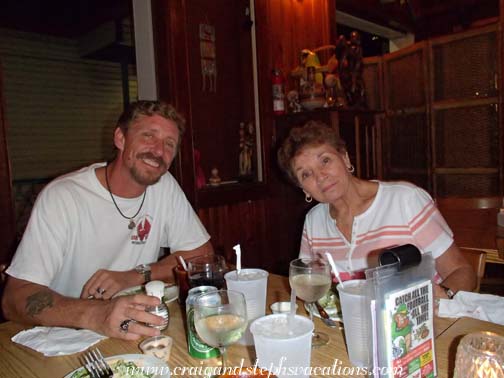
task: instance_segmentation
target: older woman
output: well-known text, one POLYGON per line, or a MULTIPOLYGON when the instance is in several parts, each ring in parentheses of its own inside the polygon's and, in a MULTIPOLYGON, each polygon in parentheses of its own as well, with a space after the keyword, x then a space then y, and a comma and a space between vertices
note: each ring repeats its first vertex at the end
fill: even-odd
POLYGON ((349 276, 376 264, 377 255, 384 248, 408 243, 416 245, 422 252, 432 252, 437 270, 435 281, 443 286, 435 286, 437 296, 451 296, 459 290, 471 291, 476 285, 476 277, 470 265, 466 262, 453 240, 453 235, 428 193, 412 184, 404 182, 384 182, 363 180, 353 176, 354 168, 351 163, 344 143, 332 129, 321 123, 310 121, 303 127, 293 128, 278 152, 279 164, 293 182, 302 189, 308 202, 314 199, 321 203, 311 209, 306 216, 301 244, 300 256, 321 255, 330 252, 338 266, 349 276))

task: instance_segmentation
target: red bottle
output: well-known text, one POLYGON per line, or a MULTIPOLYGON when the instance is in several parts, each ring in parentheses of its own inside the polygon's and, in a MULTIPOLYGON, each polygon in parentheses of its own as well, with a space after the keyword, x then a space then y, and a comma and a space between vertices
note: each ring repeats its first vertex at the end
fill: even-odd
POLYGON ((272 82, 273 104, 273 111, 275 115, 280 115, 285 113, 285 102, 284 83, 284 79, 282 74, 279 69, 273 69, 272 74, 272 82))

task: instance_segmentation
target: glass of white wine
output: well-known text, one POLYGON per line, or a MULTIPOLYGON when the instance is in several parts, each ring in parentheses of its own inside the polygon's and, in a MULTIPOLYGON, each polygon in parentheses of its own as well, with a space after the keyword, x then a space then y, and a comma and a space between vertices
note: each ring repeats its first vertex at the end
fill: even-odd
MULTIPOLYGON (((289 279, 290 285, 295 291, 297 296, 306 302, 309 312, 310 318, 313 322, 313 307, 314 303, 325 295, 330 288, 332 279, 329 265, 320 259, 306 258, 300 258, 295 260, 291 261, 289 271, 289 279)), ((324 345, 328 343, 329 339, 328 335, 324 333, 313 331, 312 346, 315 347, 324 345)))
POLYGON ((196 300, 194 307, 194 322, 197 333, 204 342, 209 345, 220 349, 222 362, 222 368, 226 368, 226 347, 238 341, 242 336, 247 326, 247 316, 245 296, 242 293, 230 290, 219 290, 200 295, 196 300))

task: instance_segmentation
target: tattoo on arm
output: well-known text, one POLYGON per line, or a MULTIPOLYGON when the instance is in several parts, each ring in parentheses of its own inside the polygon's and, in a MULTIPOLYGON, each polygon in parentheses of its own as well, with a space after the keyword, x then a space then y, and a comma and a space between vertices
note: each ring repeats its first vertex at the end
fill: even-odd
POLYGON ((46 308, 53 306, 53 296, 51 292, 47 291, 40 291, 31 295, 27 298, 25 307, 26 311, 29 316, 33 317, 39 314, 46 308))

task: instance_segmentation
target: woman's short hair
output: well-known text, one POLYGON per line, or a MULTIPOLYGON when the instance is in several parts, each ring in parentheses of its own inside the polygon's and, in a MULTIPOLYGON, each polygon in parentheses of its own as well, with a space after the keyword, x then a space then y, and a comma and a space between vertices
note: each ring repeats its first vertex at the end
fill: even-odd
POLYGON ((328 144, 341 154, 347 152, 345 143, 332 128, 319 121, 308 121, 304 126, 291 129, 288 136, 282 144, 277 153, 278 161, 280 168, 286 173, 288 177, 294 184, 299 185, 298 179, 292 169, 292 163, 294 158, 306 147, 318 146, 324 144, 328 144))
POLYGON ((173 106, 162 101, 148 101, 143 100, 131 103, 118 119, 117 126, 126 134, 130 125, 136 121, 141 116, 149 116, 158 115, 175 123, 179 131, 179 141, 180 141, 185 130, 185 119, 173 106))

